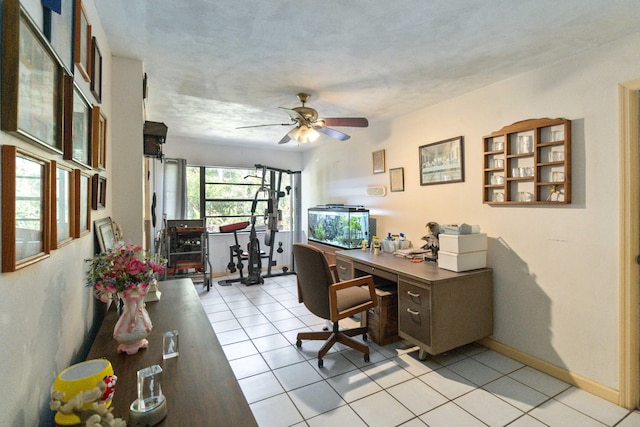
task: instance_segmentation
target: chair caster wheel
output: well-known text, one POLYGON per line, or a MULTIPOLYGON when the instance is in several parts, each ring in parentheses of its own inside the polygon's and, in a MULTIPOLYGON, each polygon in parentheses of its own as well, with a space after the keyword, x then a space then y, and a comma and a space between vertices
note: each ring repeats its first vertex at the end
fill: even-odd
POLYGON ((302 342, 301 340, 297 340, 296 342, 296 346, 299 348, 303 347, 302 346, 302 342))
POLYGON ((364 360, 366 363, 370 362, 370 358, 369 354, 365 354, 364 356, 364 360))
POLYGON ((318 366, 319 368, 323 368, 323 361, 324 360, 320 359, 318 361, 318 366))

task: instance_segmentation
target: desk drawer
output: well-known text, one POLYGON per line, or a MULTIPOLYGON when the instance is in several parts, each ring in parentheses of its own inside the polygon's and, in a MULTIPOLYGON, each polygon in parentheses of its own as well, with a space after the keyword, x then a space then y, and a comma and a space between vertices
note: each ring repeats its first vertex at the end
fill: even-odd
POLYGON ((381 277, 391 281, 397 284, 398 278, 397 274, 395 274, 383 269, 354 261, 353 266, 354 270, 358 270, 358 271, 354 271, 356 277, 369 274, 375 276, 381 277), (358 274, 359 270, 365 274, 358 274))
POLYGON ((430 289, 409 282, 401 278, 398 284, 399 314, 399 330, 407 334, 428 346, 431 346, 431 312, 430 289))

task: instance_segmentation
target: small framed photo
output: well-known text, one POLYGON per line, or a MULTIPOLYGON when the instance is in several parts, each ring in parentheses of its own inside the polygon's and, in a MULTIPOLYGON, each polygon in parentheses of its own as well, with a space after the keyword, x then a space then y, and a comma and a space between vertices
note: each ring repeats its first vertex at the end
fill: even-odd
POLYGON ((446 183, 464 182, 464 176, 463 136, 453 138, 430 144, 424 145, 419 147, 420 174, 420 185, 426 185, 446 183))
POLYGON ((73 221, 75 197, 74 196, 75 189, 74 174, 73 169, 66 165, 55 161, 51 161, 51 169, 53 173, 51 189, 51 240, 50 238, 51 249, 58 249, 73 240, 73 221))
POLYGON ((379 150, 372 153, 373 171, 374 174, 383 173, 385 172, 385 150, 383 149, 379 150))
POLYGON ((107 178, 102 176, 98 174, 94 174, 92 178, 92 209, 95 210, 104 209, 106 206, 106 192, 107 178))
POLYGON ((400 192, 404 191, 404 167, 395 168, 389 169, 390 179, 390 192, 400 192))
POLYGON ((74 175, 75 187, 74 192, 75 198, 74 211, 75 209, 74 222, 74 237, 79 238, 89 233, 91 226, 91 204, 92 176, 87 173, 83 172, 79 169, 74 169, 74 175))

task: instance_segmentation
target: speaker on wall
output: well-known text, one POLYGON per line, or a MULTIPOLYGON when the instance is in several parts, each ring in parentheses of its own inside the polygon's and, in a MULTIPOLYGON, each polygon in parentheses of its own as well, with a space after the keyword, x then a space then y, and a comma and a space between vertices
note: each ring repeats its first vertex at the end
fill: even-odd
POLYGON ((164 123, 160 122, 145 121, 143 131, 143 152, 145 156, 151 157, 162 158, 162 146, 165 142, 168 128, 164 123))

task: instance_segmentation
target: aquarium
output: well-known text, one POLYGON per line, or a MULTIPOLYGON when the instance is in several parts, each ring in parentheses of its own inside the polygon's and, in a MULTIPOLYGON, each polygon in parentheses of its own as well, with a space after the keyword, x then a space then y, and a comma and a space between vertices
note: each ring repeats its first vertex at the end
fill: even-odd
POLYGON ((308 209, 308 240, 334 246, 345 249, 360 248, 363 240, 369 240, 369 211, 361 206, 333 205, 324 205, 308 209))

